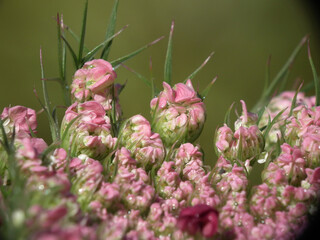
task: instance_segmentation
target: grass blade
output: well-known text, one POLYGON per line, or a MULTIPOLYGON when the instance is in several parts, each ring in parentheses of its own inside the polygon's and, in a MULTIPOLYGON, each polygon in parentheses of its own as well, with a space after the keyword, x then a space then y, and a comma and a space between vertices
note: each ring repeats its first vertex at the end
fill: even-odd
POLYGON ((111 62, 112 65, 114 69, 118 68, 121 64, 122 63, 130 59, 138 54, 147 48, 155 44, 164 38, 163 37, 163 36, 154 41, 140 48, 129 54, 112 61, 111 62))
MULTIPOLYGON (((116 23, 117 17, 117 12, 119 1, 120 0, 115 0, 114 4, 110 17, 109 22, 106 33, 105 39, 109 39, 112 35, 114 35, 116 23)), ((102 51, 101 58, 107 60, 113 41, 112 39, 111 41, 107 43, 107 44, 102 51)))
POLYGON ((201 93, 200 95, 201 95, 202 100, 204 100, 208 94, 216 80, 217 80, 218 76, 216 76, 207 86, 201 93))
MULTIPOLYGON (((86 0, 85 3, 84 11, 83 16, 82 27, 80 41, 79 48, 78 59, 78 63, 81 63, 82 56, 84 47, 84 43, 86 28, 87 16, 88 4, 88 0, 86 0)), ((77 68, 79 68, 82 66, 77 66, 77 68)))
POLYGON ((169 37, 167 49, 165 62, 164 69, 164 81, 171 85, 172 79, 171 80, 172 76, 172 42, 174 27, 174 21, 172 21, 169 37))
POLYGON ((192 80, 195 76, 208 62, 214 54, 214 52, 212 52, 199 67, 191 74, 190 74, 184 82, 185 83, 188 79, 192 80))
POLYGON ((320 88, 318 75, 317 73, 312 59, 310 47, 310 42, 308 39, 308 56, 309 60, 312 70, 314 81, 315 90, 316 98, 316 106, 319 106, 320 104, 320 88))

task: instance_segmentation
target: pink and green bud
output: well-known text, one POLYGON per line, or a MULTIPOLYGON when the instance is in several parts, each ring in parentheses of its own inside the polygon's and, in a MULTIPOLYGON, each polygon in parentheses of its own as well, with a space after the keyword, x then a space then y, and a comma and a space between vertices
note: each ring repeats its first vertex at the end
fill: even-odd
POLYGON ((103 178, 102 172, 103 168, 99 161, 89 158, 84 155, 80 155, 79 158, 73 158, 70 163, 69 167, 71 175, 72 188, 72 192, 77 195, 77 200, 81 206, 81 208, 85 210, 88 206, 88 203, 92 201, 94 193, 98 190, 103 178))
POLYGON ((103 59, 95 59, 84 64, 82 68, 76 71, 74 75, 72 84, 71 85, 71 91, 73 102, 80 102, 80 103, 93 100, 98 102, 102 105, 105 110, 110 112, 113 107, 113 101, 115 106, 116 118, 118 119, 121 117, 122 113, 118 97, 121 86, 118 84, 114 85, 114 81, 116 77, 116 74, 111 64, 103 59))
POLYGON ((172 161, 166 162, 168 161, 164 161, 157 173, 156 180, 156 184, 158 191, 159 194, 162 198, 167 199, 171 197, 178 187, 181 181, 179 174, 176 172, 174 167, 175 163, 172 161))
POLYGON ((17 139, 16 144, 16 157, 18 165, 21 169, 21 171, 27 175, 31 175, 34 173, 46 172, 47 171, 47 167, 43 166, 40 154, 47 148, 47 145, 42 138, 24 138, 22 139, 17 139))
POLYGON ((104 221, 107 217, 108 209, 112 211, 116 211, 118 205, 120 208, 120 187, 118 184, 114 183, 102 182, 101 185, 95 194, 94 194, 92 202, 89 204, 89 208, 94 212, 95 212, 98 217, 104 221))
POLYGON ((222 156, 227 159, 232 161, 237 160, 244 161, 253 159, 257 159, 262 152, 264 148, 264 138, 261 132, 256 124, 259 117, 255 114, 248 112, 245 102, 241 99, 242 109, 242 114, 239 118, 235 123, 235 130, 233 133, 232 129, 225 124, 216 131, 215 142, 215 146, 216 152, 218 156, 222 156))
POLYGON ((165 154, 165 150, 161 139, 158 133, 152 133, 150 124, 142 115, 135 115, 126 121, 120 131, 119 136, 120 145, 124 147, 131 151, 132 156, 137 162, 139 166, 141 166, 147 170, 150 170, 154 164, 160 164, 164 158, 165 154))
POLYGON ((103 107, 98 102, 92 101, 81 103, 75 103, 67 109, 62 123, 61 132, 61 136, 67 135, 62 144, 64 149, 71 152, 71 156, 76 157, 83 154, 95 159, 100 160, 104 159, 108 154, 114 150, 118 138, 113 138, 111 134, 111 128, 110 119, 105 114, 103 107), (69 123, 74 119, 75 119, 75 123, 69 123), (71 124, 72 124, 70 128, 66 128, 71 124), (66 134, 65 131, 69 131, 66 134))
POLYGON ((8 137, 12 137, 13 131, 14 127, 15 129, 15 136, 16 138, 20 138, 31 137, 31 130, 34 134, 36 131, 37 125, 36 114, 35 110, 21 106, 16 106, 12 107, 5 107, 0 117, 3 122, 4 129, 8 137))
POLYGON ((237 160, 244 161, 248 159, 256 159, 262 152, 264 148, 264 139, 262 133, 256 125, 253 125, 249 127, 245 127, 241 126, 234 132, 225 124, 225 125, 217 130, 215 139, 215 143, 216 151, 219 156, 222 156, 227 159, 232 161, 237 160))
POLYGON ((248 112, 246 104, 243 100, 240 100, 242 107, 242 114, 239 118, 235 123, 235 130, 239 129, 240 125, 241 126, 248 128, 253 125, 257 125, 258 119, 258 115, 254 113, 248 112))
POLYGON ((151 114, 154 119, 152 128, 155 132, 159 133, 164 142, 167 147, 170 147, 174 144, 180 145, 182 143, 195 141, 200 134, 203 128, 206 116, 204 103, 202 101, 198 96, 192 85, 191 80, 187 80, 186 84, 180 83, 176 84, 173 88, 165 82, 163 82, 164 91, 161 92, 158 97, 154 98, 150 103, 151 109, 151 114))
POLYGON ((190 143, 185 143, 187 144, 182 144, 179 148, 175 150, 174 163, 175 161, 175 168, 178 173, 181 174, 184 168, 188 163, 193 161, 197 162, 199 166, 202 166, 202 163, 203 155, 199 148, 199 146, 195 146, 190 143))
POLYGON ((155 194, 154 188, 149 184, 150 180, 146 172, 141 168, 134 168, 130 169, 120 165, 117 171, 117 175, 115 176, 114 183, 118 184, 120 188, 120 197, 127 209, 134 209, 139 210, 143 212, 148 209, 151 204, 155 194))

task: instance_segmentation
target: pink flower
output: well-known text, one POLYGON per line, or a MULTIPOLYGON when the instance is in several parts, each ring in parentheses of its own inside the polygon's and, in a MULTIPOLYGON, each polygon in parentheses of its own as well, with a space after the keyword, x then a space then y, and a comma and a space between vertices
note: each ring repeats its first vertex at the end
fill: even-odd
POLYGON ((210 206, 201 204, 195 206, 182 209, 179 215, 177 223, 177 227, 183 231, 185 231, 194 236, 197 232, 200 232, 202 236, 206 237, 210 237, 214 236, 218 229, 218 212, 210 206))
POLYGON ((111 126, 110 121, 103 108, 98 102, 93 101, 89 101, 84 103, 73 103, 66 111, 65 116, 62 122, 61 131, 61 136, 66 136, 62 143, 62 147, 66 150, 72 149, 72 156, 76 157, 83 154, 95 159, 100 160, 104 159, 115 147, 118 138, 113 138, 111 134, 111 126), (71 121, 78 117, 66 133, 68 125, 71 121))
POLYGON ((90 100, 86 98, 88 98, 90 93, 97 93, 103 90, 109 86, 113 84, 115 77, 116 79, 116 74, 113 69, 110 63, 102 59, 96 59, 98 60, 93 60, 85 63, 82 68, 76 71, 73 82, 71 86, 72 92, 74 98, 80 101, 85 100, 90 100))
POLYGON ((115 104, 116 118, 120 120, 122 113, 118 98, 119 92, 122 87, 120 84, 113 84, 116 77, 116 74, 112 67, 110 63, 102 59, 96 59, 89 62, 85 63, 81 69, 77 70, 73 78, 73 81, 71 85, 71 89, 72 97, 75 102, 83 102, 93 100, 100 103, 106 111, 112 111, 113 102, 115 99, 115 104))
POLYGON ((187 80, 186 84, 180 83, 176 84, 173 88, 165 82, 163 82, 164 89, 157 98, 152 99, 151 103, 150 103, 152 115, 154 115, 154 130, 159 133, 166 146, 170 146, 177 142, 178 144, 186 142, 192 142, 197 139, 202 130, 205 119, 205 108, 204 104, 197 94, 192 85, 191 80, 187 80))
POLYGON ((217 154, 220 155, 229 160, 233 160, 237 159, 243 161, 251 158, 255 158, 259 156, 263 149, 264 145, 264 141, 262 133, 256 125, 252 125, 248 127, 242 126, 240 124, 234 133, 226 124, 217 130, 215 138, 215 145, 217 154))
POLYGON ((16 137, 19 138, 30 137, 31 135, 30 130, 34 132, 36 131, 37 123, 36 118, 36 114, 35 110, 21 106, 16 106, 12 107, 5 107, 0 117, 4 122, 3 123, 6 133, 10 136, 12 136, 13 130, 14 125, 15 127, 16 137))
POLYGON ((138 165, 143 166, 148 172, 152 167, 153 165, 158 163, 162 161, 165 155, 165 152, 163 144, 159 134, 152 132, 150 124, 143 116, 139 115, 135 115, 126 121, 120 131, 119 136, 120 145, 130 150, 132 157, 137 161, 138 165))

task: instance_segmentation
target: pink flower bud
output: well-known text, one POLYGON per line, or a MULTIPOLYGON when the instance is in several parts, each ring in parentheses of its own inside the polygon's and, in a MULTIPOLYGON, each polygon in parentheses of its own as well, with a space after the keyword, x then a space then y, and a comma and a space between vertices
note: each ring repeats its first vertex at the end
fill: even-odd
POLYGON ((35 132, 37 127, 36 114, 35 110, 21 106, 16 106, 12 107, 5 107, 0 117, 2 119, 4 128, 6 133, 9 137, 11 137, 13 133, 13 127, 15 127, 15 130, 16 138, 21 138, 30 137, 31 135, 30 131, 35 132))
POLYGON ((117 119, 119 119, 121 115, 121 109, 119 103, 118 97, 119 91, 119 85, 115 85, 113 84, 116 77, 116 74, 112 67, 110 63, 102 59, 95 59, 84 64, 82 68, 76 71, 71 86, 72 99, 76 102, 83 102, 93 100, 99 102, 107 112, 112 109, 112 103, 114 99, 115 101, 117 119))
POLYGON ((120 132, 119 137, 120 144, 126 148, 131 152, 133 158, 137 161, 138 165, 143 166, 148 172, 152 167, 154 165, 163 160, 165 154, 164 147, 160 138, 159 134, 152 132, 150 124, 143 116, 139 115, 135 115, 126 121, 120 132))
POLYGON ((89 101, 81 104, 75 103, 67 109, 62 124, 61 131, 61 135, 67 135, 62 144, 62 146, 67 150, 72 149, 71 153, 74 158, 82 154, 84 154, 95 159, 100 160, 104 159, 115 147, 118 138, 113 138, 111 134, 111 128, 110 119, 107 117, 103 108, 100 104, 94 101, 89 101), (78 118, 69 129, 66 134, 68 124, 77 117, 78 118))
POLYGON ((218 129, 216 133, 215 141, 216 151, 219 156, 220 155, 229 160, 235 160, 237 159, 243 161, 253 158, 257 158, 263 150, 264 146, 264 140, 262 134, 256 125, 253 125, 249 127, 240 126, 233 134, 232 130, 228 126, 224 125, 224 126, 218 129))
POLYGON ((204 104, 197 94, 192 85, 191 80, 188 80, 186 84, 180 83, 176 84, 173 88, 165 82, 163 83, 164 91, 161 92, 157 98, 152 99, 150 104, 151 108, 151 113, 154 117, 154 130, 159 133, 164 142, 167 147, 176 144, 180 144, 186 142, 192 142, 196 140, 201 133, 205 120, 205 109, 204 104))

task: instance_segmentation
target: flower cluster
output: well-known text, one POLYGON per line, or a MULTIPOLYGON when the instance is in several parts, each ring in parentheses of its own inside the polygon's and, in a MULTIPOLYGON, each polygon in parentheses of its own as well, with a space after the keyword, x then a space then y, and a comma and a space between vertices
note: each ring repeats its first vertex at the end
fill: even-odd
MULTIPOLYGON (((114 82, 116 75, 110 63, 101 59, 86 62, 83 67, 76 71, 71 85, 72 103, 65 112, 61 125, 59 141, 48 147, 43 140, 35 137, 36 123, 35 111, 19 106, 5 109, 1 117, 5 131, 6 140, 14 139, 15 152, 14 157, 17 163, 19 173, 26 179, 26 188, 30 197, 27 207, 14 215, 21 214, 19 225, 32 224, 27 235, 35 239, 47 239, 54 236, 58 239, 122 239, 192 239, 199 235, 205 237, 213 237, 218 231, 218 213, 216 209, 220 201, 209 179, 210 173, 203 163, 203 155, 199 147, 191 143, 199 136, 205 120, 204 104, 193 88, 190 80, 185 84, 179 83, 173 88, 164 82, 164 91, 151 101, 151 110, 155 120, 153 126, 144 116, 136 115, 121 122, 121 111, 114 82), (194 221, 192 231, 186 230, 193 212, 200 214, 194 221), (170 128, 170 135, 164 133, 170 124, 175 126, 170 128), (117 132, 114 127, 115 122, 121 126, 117 132), (116 115, 111 114, 115 109, 116 115)), ((10 167, 7 159, 1 161, 1 185, 10 186, 10 167)))
POLYGON ((142 114, 123 120, 119 101, 119 85, 114 84, 117 76, 111 64, 103 59, 87 61, 74 75, 71 87, 72 103, 65 112, 57 139, 49 147, 44 140, 36 137, 36 111, 22 106, 5 108, 1 114, 0 183, 3 190, 0 197, 0 228, 13 229, 27 239, 80 239, 143 239, 148 240, 191 239, 293 239, 304 230, 308 222, 308 215, 312 215, 317 208, 320 194, 320 107, 315 107, 315 100, 298 93, 294 103, 295 93, 285 92, 273 98, 263 114, 249 113, 245 102, 241 100, 242 114, 235 122, 233 128, 226 123, 216 131, 214 145, 218 158, 213 168, 204 164, 204 155, 199 144, 194 143, 202 131, 206 115, 203 100, 193 87, 191 80, 171 86, 167 82, 163 83, 164 90, 151 100, 151 124, 142 114), (262 165, 261 180, 253 182, 250 175, 262 165), (28 200, 15 208, 9 193, 17 199, 28 200))

